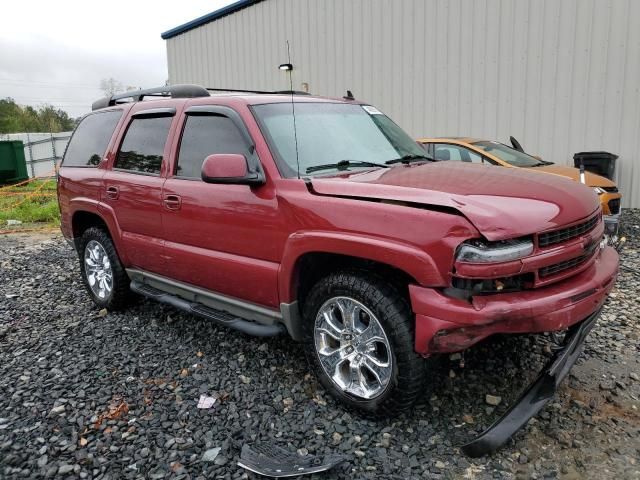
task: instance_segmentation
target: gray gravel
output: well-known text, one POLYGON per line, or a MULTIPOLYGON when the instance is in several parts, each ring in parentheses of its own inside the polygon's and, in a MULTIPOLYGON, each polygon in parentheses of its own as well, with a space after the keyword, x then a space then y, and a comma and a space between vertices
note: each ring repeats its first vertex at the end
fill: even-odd
POLYGON ((476 460, 463 457, 456 446, 494 421, 514 400, 545 362, 550 347, 547 338, 539 336, 496 337, 460 356, 444 359, 441 369, 433 373, 433 391, 408 415, 389 420, 373 420, 348 412, 330 398, 307 372, 301 347, 284 338, 263 340, 220 328, 161 305, 142 301, 123 314, 95 310, 81 285, 75 254, 60 236, 0 236, 0 478, 256 478, 235 465, 242 443, 274 439, 282 446, 303 454, 347 453, 348 463, 316 478, 482 478, 640 478, 640 390, 638 353, 640 300, 640 211, 623 211, 628 240, 618 284, 586 346, 585 353, 553 401, 497 454, 476 460), (210 410, 195 407, 202 394, 218 397, 210 410))

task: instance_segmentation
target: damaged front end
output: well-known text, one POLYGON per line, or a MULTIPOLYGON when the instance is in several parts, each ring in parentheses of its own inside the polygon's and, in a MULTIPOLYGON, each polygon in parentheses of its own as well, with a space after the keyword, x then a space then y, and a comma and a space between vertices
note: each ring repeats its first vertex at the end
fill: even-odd
POLYGON ((539 376, 504 415, 488 429, 462 448, 463 452, 474 457, 485 455, 499 448, 552 398, 558 386, 579 356, 586 336, 594 325, 608 294, 613 287, 618 270, 618 254, 603 240, 604 228, 600 213, 596 213, 589 218, 566 226, 511 241, 466 240, 457 250, 449 288, 442 289, 410 285, 411 304, 416 316, 416 351, 424 355, 459 352, 494 334, 523 334, 567 331, 562 348, 556 353, 539 376))

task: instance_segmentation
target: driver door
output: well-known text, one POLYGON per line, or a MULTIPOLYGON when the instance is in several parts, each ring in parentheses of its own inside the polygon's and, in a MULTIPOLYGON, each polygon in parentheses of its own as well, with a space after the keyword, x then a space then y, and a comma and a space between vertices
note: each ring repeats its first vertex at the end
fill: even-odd
POLYGON ((236 112, 228 107, 216 106, 190 107, 184 114, 181 137, 172 162, 173 168, 164 184, 162 196, 164 205, 162 214, 167 262, 171 278, 214 292, 243 299, 267 307, 278 308, 277 274, 279 267, 278 246, 283 244, 275 191, 270 182, 258 186, 204 183, 201 178, 202 163, 207 156, 214 154, 239 154, 259 162, 250 136, 236 112))

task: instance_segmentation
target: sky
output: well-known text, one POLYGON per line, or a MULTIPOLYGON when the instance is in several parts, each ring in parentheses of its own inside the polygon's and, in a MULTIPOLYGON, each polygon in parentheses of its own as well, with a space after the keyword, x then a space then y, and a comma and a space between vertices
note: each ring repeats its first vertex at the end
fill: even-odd
POLYGON ((105 3, 69 0, 18 0, 6 2, 2 7, 0 35, 0 98, 12 97, 18 104, 36 106, 51 104, 66 111, 74 118, 90 111, 91 103, 105 94, 99 88, 101 79, 114 78, 125 86, 148 88, 165 84, 167 77, 166 46, 159 34, 233 2, 226 0, 182 0, 178 1, 156 0, 110 0, 105 3))

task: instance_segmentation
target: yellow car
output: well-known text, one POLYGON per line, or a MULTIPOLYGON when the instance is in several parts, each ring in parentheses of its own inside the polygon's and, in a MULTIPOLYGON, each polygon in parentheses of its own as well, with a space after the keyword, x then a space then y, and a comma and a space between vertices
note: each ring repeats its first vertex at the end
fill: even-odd
MULTIPOLYGON (((447 138, 422 138, 418 140, 428 152, 429 156, 437 160, 448 160, 487 164, 508 167, 530 168, 535 170, 570 178, 576 181, 580 181, 580 170, 574 167, 558 165, 543 160, 501 143, 494 141, 462 137, 449 137, 447 138)), ((621 196, 614 182, 605 177, 589 172, 585 172, 585 184, 593 188, 599 196, 605 218, 608 224, 608 230, 617 231, 618 215, 620 211, 621 196)), ((515 146, 519 147, 516 141, 515 146)))

